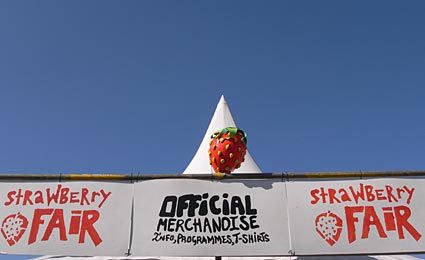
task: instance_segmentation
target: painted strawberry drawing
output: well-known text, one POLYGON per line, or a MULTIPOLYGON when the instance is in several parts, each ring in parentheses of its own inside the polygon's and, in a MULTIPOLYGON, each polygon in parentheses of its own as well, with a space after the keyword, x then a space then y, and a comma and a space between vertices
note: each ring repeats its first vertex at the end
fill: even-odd
POLYGON ((342 230, 342 221, 340 217, 339 217, 335 214, 329 211, 318 215, 315 220, 315 224, 317 233, 330 245, 333 246, 338 240, 341 234, 342 230))
POLYGON ((241 163, 244 162, 244 158, 246 153, 247 145, 247 140, 246 133, 242 130, 235 127, 228 127, 217 131, 211 136, 212 140, 211 139, 210 146, 208 152, 211 165, 215 173, 224 175, 230 173, 241 166, 241 163))
POLYGON ((1 232, 4 237, 10 246, 12 246, 18 242, 21 238, 24 233, 25 232, 28 225, 28 221, 26 217, 24 216, 19 212, 18 213, 7 216, 3 221, 1 227, 1 232))

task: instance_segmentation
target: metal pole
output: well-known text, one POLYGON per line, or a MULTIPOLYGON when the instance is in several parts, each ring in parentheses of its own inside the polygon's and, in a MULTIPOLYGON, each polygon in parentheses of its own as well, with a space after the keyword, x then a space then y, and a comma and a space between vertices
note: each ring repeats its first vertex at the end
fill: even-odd
MULTIPOLYGON (((0 174, 0 181, 98 181, 121 182, 129 182, 160 179, 190 179, 211 180, 215 180, 212 174, 139 174, 135 175, 131 174, 0 174)), ((226 174, 223 179, 225 180, 248 179, 283 179, 287 180, 296 179, 303 179, 350 178, 383 178, 406 177, 425 177, 425 171, 383 171, 381 172, 322 172, 300 173, 290 173, 286 172, 278 173, 264 173, 246 174, 242 173, 234 174, 226 174)))

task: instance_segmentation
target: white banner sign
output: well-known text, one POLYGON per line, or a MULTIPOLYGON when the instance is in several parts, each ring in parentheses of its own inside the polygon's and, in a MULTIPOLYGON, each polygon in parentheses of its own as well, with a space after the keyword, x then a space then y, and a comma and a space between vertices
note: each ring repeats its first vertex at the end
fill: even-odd
POLYGON ((361 254, 411 252, 425 251, 425 242, 424 238, 425 232, 425 179, 376 179, 374 180, 329 181, 299 181, 287 183, 292 246, 292 250, 298 255, 343 254, 361 254))
POLYGON ((0 183, 0 201, 1 205, 0 216, 0 251, 13 254, 24 254, 105 255, 125 255, 128 251, 130 234, 131 202, 133 194, 133 186, 126 184, 98 183, 88 182, 56 183, 0 183))
POLYGON ((76 182, 0 183, 0 251, 13 254, 35 254, 91 256, 95 255, 124 256, 128 253, 132 256, 282 256, 292 255, 375 254, 425 252, 425 179, 385 179, 344 180, 326 180, 320 179, 284 181, 267 179, 259 180, 228 180, 218 181, 187 179, 158 179, 129 184, 94 182, 76 182))
POLYGON ((229 182, 225 181, 219 182, 196 180, 153 180, 135 184, 133 241, 132 246, 132 255, 143 256, 165 255, 170 256, 206 256, 223 255, 227 256, 248 255, 287 255, 289 250, 289 236, 285 197, 285 183, 268 180, 260 180, 229 182))

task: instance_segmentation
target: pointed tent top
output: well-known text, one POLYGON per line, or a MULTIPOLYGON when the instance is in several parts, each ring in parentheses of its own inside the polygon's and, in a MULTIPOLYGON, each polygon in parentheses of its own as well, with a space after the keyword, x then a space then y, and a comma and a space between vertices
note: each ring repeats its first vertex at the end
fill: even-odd
MULTIPOLYGON (((230 110, 224 97, 224 95, 222 95, 219 101, 213 116, 203 139, 197 151, 192 160, 187 167, 183 173, 186 174, 199 174, 212 173, 213 171, 209 163, 208 151, 210 139, 211 135, 217 130, 227 127, 236 127, 236 125, 230 110)), ((261 171, 250 154, 248 150, 245 156, 245 162, 243 162, 240 168, 234 171, 234 173, 261 173, 261 171)))

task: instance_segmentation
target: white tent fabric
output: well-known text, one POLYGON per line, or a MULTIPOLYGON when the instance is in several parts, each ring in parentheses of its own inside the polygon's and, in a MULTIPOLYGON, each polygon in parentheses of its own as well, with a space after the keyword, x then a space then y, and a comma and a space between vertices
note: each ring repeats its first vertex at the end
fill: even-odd
MULTIPOLYGON (((209 147, 209 143, 211 139, 211 135, 216 131, 226 127, 237 127, 224 96, 221 96, 220 100, 217 106, 204 137, 197 151, 192 160, 187 167, 183 173, 184 174, 199 174, 212 173, 212 169, 209 164, 209 158, 207 152, 209 147)), ((261 173, 261 171, 250 154, 248 149, 245 158, 245 162, 242 163, 240 168, 235 170, 234 173, 261 173)), ((248 146, 249 148, 249 136, 248 138, 248 146)))
MULTIPOLYGON (((204 137, 197 151, 192 160, 183 173, 184 174, 212 173, 207 152, 210 140, 210 136, 217 130, 227 127, 236 127, 236 125, 224 96, 221 96, 220 100, 204 137)), ((222 257, 222 260, 288 260, 292 259, 307 260, 323 260, 327 259, 338 260, 371 260, 375 259, 380 260, 413 260, 420 259, 407 255, 377 255, 373 256, 361 255, 359 256, 317 256, 285 257, 222 257)), ((151 257, 142 256, 128 257, 99 257, 101 256, 87 257, 59 256, 41 256, 43 257, 34 258, 34 260, 77 260, 87 259, 92 260, 122 260, 126 259, 145 260, 214 260, 214 257, 167 257, 163 256, 151 257)), ((247 150, 244 164, 233 173, 261 173, 261 171, 247 150)))

